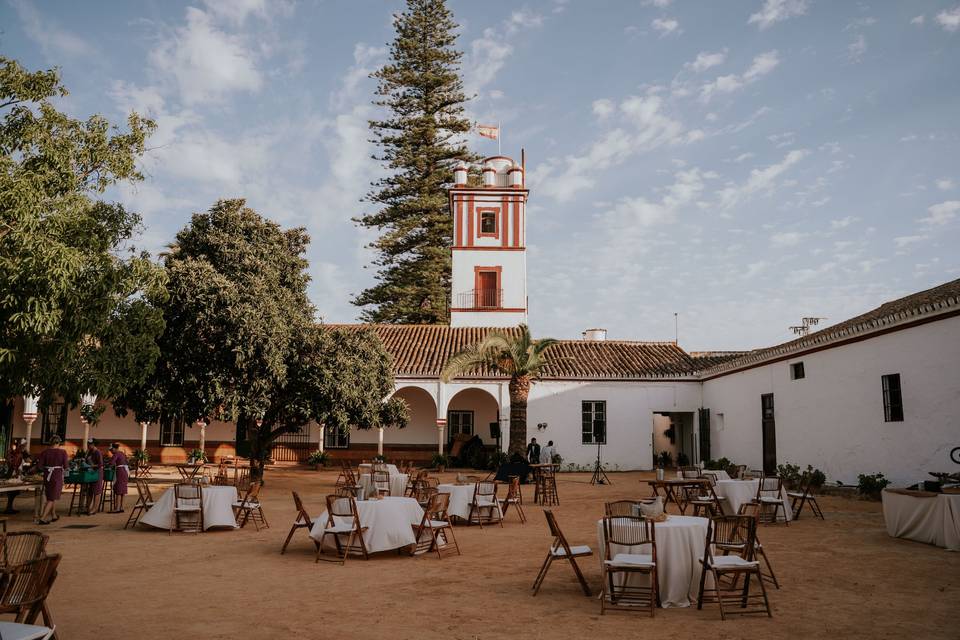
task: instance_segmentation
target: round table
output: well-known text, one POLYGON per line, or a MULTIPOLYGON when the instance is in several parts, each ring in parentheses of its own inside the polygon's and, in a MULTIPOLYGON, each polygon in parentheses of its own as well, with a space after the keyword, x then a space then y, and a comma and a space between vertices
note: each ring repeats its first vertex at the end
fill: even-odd
MULTIPOLYGON (((416 539, 412 525, 420 525, 424 512, 415 499, 404 497, 385 497, 378 500, 357 500, 357 505, 361 526, 367 528, 363 539, 368 552, 372 553, 402 548, 416 544, 416 539)), ((309 536, 319 542, 327 523, 328 515, 326 510, 315 520, 309 536)), ((333 549, 335 545, 332 537, 328 536, 324 543, 333 549)), ((338 522, 346 520, 337 517, 338 522)))
POLYGON ((460 485, 452 484, 442 484, 438 486, 438 492, 450 494, 450 500, 448 508, 448 515, 455 516, 464 520, 469 519, 470 513, 470 505, 473 500, 475 485, 473 484, 460 485))
MULTIPOLYGON (((215 527, 222 527, 237 528, 233 506, 239 499, 236 488, 232 486, 211 486, 201 485, 201 491, 203 507, 203 526, 205 530, 215 527)), ((157 528, 170 529, 174 518, 174 510, 175 490, 173 486, 165 491, 151 508, 141 517, 140 522, 157 528)))
MULTIPOLYGON (((389 479, 390 495, 394 497, 400 497, 404 496, 408 482, 408 478, 407 474, 390 474, 389 479)), ((359 479, 359 485, 363 492, 365 496, 372 482, 370 473, 362 473, 359 479)))
POLYGON ((703 470, 702 473, 703 476, 713 476, 715 480, 719 481, 722 480, 730 480, 731 478, 725 470, 703 470))
MULTIPOLYGON (((696 603, 701 575, 701 563, 705 550, 708 519, 690 516, 670 515, 666 521, 655 523, 655 538, 657 550, 657 564, 658 580, 662 607, 688 607, 696 603)), ((611 558, 618 553, 649 553, 649 546, 643 545, 637 548, 615 545, 611 549, 611 558)), ((597 523, 598 544, 600 551, 599 556, 601 565, 606 558, 602 518, 597 523)), ((642 581, 648 579, 644 576, 634 575, 629 579, 642 581)))
MULTIPOLYGON (((362 463, 358 465, 358 469, 360 473, 372 473, 373 467, 373 463, 362 463)), ((401 474, 397 467, 393 464, 386 464, 387 472, 392 476, 401 474)))
MULTIPOLYGON (((755 500, 760 479, 752 480, 718 480, 714 487, 716 494, 720 497, 726 498, 726 502, 721 504, 728 515, 736 515, 741 504, 755 500)), ((780 495, 785 508, 777 514, 778 520, 783 520, 785 514, 786 520, 792 520, 792 511, 786 489, 782 487, 780 495)))

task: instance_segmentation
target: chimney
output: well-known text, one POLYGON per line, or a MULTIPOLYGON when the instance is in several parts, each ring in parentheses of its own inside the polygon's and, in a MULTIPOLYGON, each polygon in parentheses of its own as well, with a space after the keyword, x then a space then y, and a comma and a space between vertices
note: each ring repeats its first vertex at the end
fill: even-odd
POLYGON ((454 169, 454 180, 456 185, 460 186, 464 186, 467 184, 467 180, 468 170, 467 166, 464 162, 460 162, 454 169))
POLYGON ((584 341, 596 341, 598 342, 606 340, 606 329, 600 328, 593 328, 583 331, 583 337, 584 341))

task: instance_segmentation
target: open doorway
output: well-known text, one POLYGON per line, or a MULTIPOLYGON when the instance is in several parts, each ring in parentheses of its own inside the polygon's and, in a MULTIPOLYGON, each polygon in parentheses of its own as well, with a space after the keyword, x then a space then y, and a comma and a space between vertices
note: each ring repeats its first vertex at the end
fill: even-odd
POLYGON ((675 467, 691 465, 695 460, 694 425, 694 412, 653 412, 653 467, 663 466, 668 467, 675 467))

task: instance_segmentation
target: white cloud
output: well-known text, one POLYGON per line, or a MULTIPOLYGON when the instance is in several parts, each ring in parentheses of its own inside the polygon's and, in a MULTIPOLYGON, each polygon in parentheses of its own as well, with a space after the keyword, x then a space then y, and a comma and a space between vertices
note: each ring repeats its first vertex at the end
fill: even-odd
POLYGON ((771 193, 777 186, 776 179, 808 155, 809 151, 804 149, 790 151, 781 162, 763 168, 751 170, 747 180, 740 185, 729 185, 717 193, 721 207, 726 209, 757 193, 771 193))
POLYGON ((851 62, 856 63, 860 62, 867 50, 867 44, 865 36, 862 34, 858 34, 856 38, 847 47, 848 58, 851 62))
POLYGON ((359 41, 354 47, 354 63, 343 77, 340 88, 334 92, 332 98, 335 108, 342 108, 348 103, 355 101, 358 87, 368 79, 369 75, 381 66, 388 51, 386 47, 373 47, 359 41))
POLYGON ((482 36, 471 41, 463 67, 464 86, 466 95, 479 94, 481 90, 494 80, 515 51, 508 36, 514 36, 521 30, 540 27, 544 21, 543 16, 524 9, 513 12, 499 27, 489 27, 483 30, 482 36))
POLYGON ((797 232, 783 232, 774 234, 769 238, 773 247, 791 247, 800 244, 808 235, 807 233, 797 232))
POLYGON ((921 218, 919 221, 926 224, 935 225, 942 225, 946 224, 957 217, 957 213, 960 212, 960 201, 955 200, 951 201, 947 201, 928 207, 929 217, 921 218))
POLYGON ((755 154, 751 152, 746 152, 739 155, 732 159, 732 162, 737 163, 741 163, 755 156, 755 154))
POLYGON ((663 19, 661 18, 655 18, 651 23, 652 28, 661 33, 661 36, 665 36, 676 33, 676 34, 683 33, 679 28, 679 23, 676 19, 670 18, 663 19))
POLYGON ((78 57, 88 57, 96 54, 96 48, 78 35, 64 29, 45 16, 41 15, 34 4, 25 0, 9 0, 11 4, 17 12, 25 31, 29 38, 39 45, 45 56, 58 62, 63 58, 70 59, 78 57))
POLYGON ((757 24, 759 29, 763 30, 768 28, 778 22, 784 21, 792 17, 803 15, 807 12, 808 4, 806 0, 765 0, 760 10, 749 17, 748 24, 757 24))
POLYGON ((643 0, 641 4, 648 7, 651 6, 659 8, 664 8, 668 6, 672 3, 672 0, 643 0))
POLYGON ((619 199, 614 207, 602 214, 606 221, 608 229, 622 240, 626 236, 639 227, 646 227, 673 222, 681 209, 695 202, 704 189, 704 179, 715 178, 716 174, 709 172, 702 172, 698 167, 677 172, 674 176, 675 182, 663 189, 664 193, 658 200, 650 200, 644 197, 627 197, 619 199))
POLYGON ((269 18, 271 10, 288 16, 293 9, 293 3, 285 0, 203 0, 203 4, 207 7, 211 14, 224 21, 229 22, 236 26, 242 25, 246 20, 248 16, 255 15, 261 18, 269 18))
POLYGON ((544 17, 525 8, 520 10, 512 12, 510 18, 507 20, 506 29, 509 34, 513 34, 522 29, 527 28, 534 28, 542 26, 544 17))
POLYGON ((854 223, 860 220, 860 218, 853 216, 847 216, 843 218, 830 221, 831 228, 835 230, 842 229, 848 227, 854 223))
POLYGON ((956 32, 960 27, 960 5, 952 9, 944 10, 937 14, 936 19, 937 23, 945 30, 949 32, 956 32))
POLYGON ((683 67, 696 73, 700 73, 725 62, 727 53, 724 49, 723 51, 713 53, 705 52, 700 52, 694 61, 685 64, 683 67))
POLYGON ((916 16, 910 20, 910 23, 916 25, 920 25, 922 26, 925 22, 925 15, 923 14, 919 14, 921 15, 916 16))
POLYGON ((151 65, 159 74, 171 77, 178 87, 181 98, 186 105, 221 101, 230 93, 239 91, 258 92, 264 83, 257 66, 255 53, 241 37, 227 33, 215 26, 209 14, 189 6, 186 11, 186 24, 174 30, 170 37, 163 39, 157 47, 149 53, 151 65))
POLYGON ((741 75, 733 74, 717 77, 714 81, 704 84, 700 91, 700 100, 708 103, 712 97, 717 94, 731 93, 738 90, 768 74, 776 68, 780 62, 777 50, 773 50, 757 55, 753 60, 749 68, 741 75))
POLYGON ((943 178, 936 180, 937 189, 944 190, 950 190, 954 188, 955 184, 953 180, 949 178, 943 178))
POLYGON ((898 249, 902 249, 910 245, 920 243, 930 238, 929 236, 924 234, 925 235, 915 235, 894 237, 893 241, 898 249))
POLYGON ((610 99, 597 99, 592 104, 592 111, 594 115, 601 119, 607 118, 615 112, 616 108, 615 104, 610 99))

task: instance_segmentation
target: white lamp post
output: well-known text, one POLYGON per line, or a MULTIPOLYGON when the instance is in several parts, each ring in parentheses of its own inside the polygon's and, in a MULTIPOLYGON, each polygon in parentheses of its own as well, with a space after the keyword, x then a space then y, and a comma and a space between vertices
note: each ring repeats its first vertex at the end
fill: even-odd
POLYGON ((384 426, 378 426, 378 456, 383 456, 384 434, 384 426))
POLYGON ((23 418, 26 424, 26 449, 28 454, 30 451, 31 440, 32 434, 32 426, 38 414, 38 404, 39 398, 35 396, 24 396, 23 418))
POLYGON ((89 439, 90 423, 84 414, 83 408, 92 407, 97 403, 97 396, 89 391, 81 397, 81 420, 84 426, 84 434, 81 449, 85 448, 89 439))
POLYGON ((141 422, 141 445, 140 447, 141 451, 146 452, 147 448, 147 433, 150 422, 141 422))
POLYGON ((197 425, 199 428, 199 447, 200 451, 205 453, 205 435, 206 422, 203 418, 197 421, 197 425))

